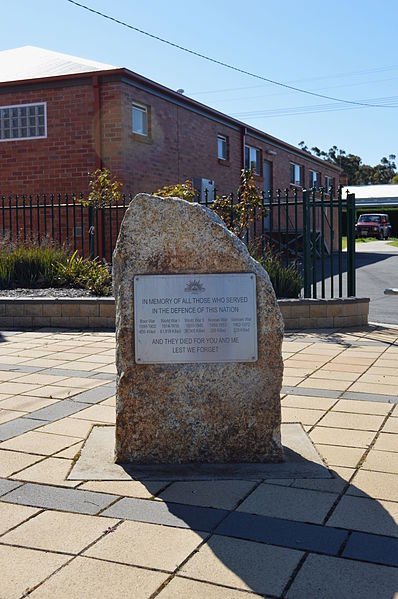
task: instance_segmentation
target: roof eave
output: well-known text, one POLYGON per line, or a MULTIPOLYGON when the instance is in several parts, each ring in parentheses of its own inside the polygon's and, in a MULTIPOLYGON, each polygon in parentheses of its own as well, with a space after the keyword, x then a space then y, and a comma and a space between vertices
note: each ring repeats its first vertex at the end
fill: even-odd
POLYGON ((288 151, 296 155, 299 154, 302 158, 316 162, 324 167, 326 166, 337 173, 341 173, 343 169, 281 140, 232 117, 173 90, 126 68, 114 68, 116 69, 95 70, 71 74, 59 75, 4 82, 0 82, 0 89, 22 85, 35 85, 43 83, 47 83, 63 81, 71 81, 95 76, 100 77, 118 76, 122 77, 126 77, 134 81, 140 82, 151 88, 158 90, 181 103, 194 107, 224 120, 245 131, 246 135, 258 137, 271 144, 281 146, 288 151))

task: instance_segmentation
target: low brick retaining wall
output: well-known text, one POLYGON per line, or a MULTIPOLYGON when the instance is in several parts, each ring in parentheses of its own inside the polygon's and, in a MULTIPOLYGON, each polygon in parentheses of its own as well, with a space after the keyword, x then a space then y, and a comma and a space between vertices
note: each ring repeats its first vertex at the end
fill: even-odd
POLYGON ((286 330, 317 328, 344 328, 368 324, 369 304, 369 298, 338 298, 334 299, 283 299, 278 301, 285 323, 286 330))
MULTIPOLYGON (((115 305, 114 298, 97 297, 67 298, 3 297, 0 300, 0 326, 3 330, 9 328, 30 328, 49 327, 115 329, 115 305)), ((341 328, 368 324, 369 298, 347 298, 345 299, 283 299, 278 301, 285 323, 286 330, 317 328, 341 328)))

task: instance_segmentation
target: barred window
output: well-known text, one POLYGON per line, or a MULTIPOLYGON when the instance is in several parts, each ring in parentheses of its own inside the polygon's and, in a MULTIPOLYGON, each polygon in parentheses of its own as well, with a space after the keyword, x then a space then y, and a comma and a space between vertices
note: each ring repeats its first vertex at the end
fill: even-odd
POLYGON ((46 103, 28 104, 0 107, 0 141, 22 139, 42 138, 47 136, 46 123, 46 103))

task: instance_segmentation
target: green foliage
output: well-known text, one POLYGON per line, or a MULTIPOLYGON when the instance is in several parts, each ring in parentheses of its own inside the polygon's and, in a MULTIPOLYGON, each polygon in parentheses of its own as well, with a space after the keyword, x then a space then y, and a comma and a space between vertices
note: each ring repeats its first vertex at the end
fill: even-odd
POLYGON ((13 246, 10 244, 3 244, 0 248, 0 289, 8 289, 18 287, 40 288, 45 287, 52 286, 55 280, 57 271, 57 265, 66 263, 68 258, 67 253, 62 249, 51 246, 51 245, 39 247, 34 245, 27 245, 13 246))
POLYGON ((301 141, 298 145, 305 151, 343 169, 344 174, 348 177, 348 185, 355 185, 382 184, 388 184, 393 182, 398 183, 398 175, 396 171, 396 162, 395 164, 396 155, 392 154, 387 157, 381 158, 380 163, 374 166, 363 164, 361 157, 350 153, 347 154, 345 150, 340 149, 336 146, 332 146, 328 151, 321 150, 316 146, 309 149, 305 142, 301 141), (395 176, 397 178, 394 182, 395 176))
POLYGON ((155 196, 168 197, 176 197, 190 202, 194 202, 196 198, 196 193, 190 180, 186 180, 184 183, 165 186, 157 190, 154 194, 155 196))
POLYGON ((56 281, 59 286, 66 287, 71 287, 88 289, 95 295, 105 296, 110 295, 111 289, 111 274, 107 265, 99 262, 98 259, 92 260, 85 259, 78 255, 77 251, 68 259, 66 263, 57 263, 56 281))
POLYGON ((108 266, 95 260, 84 259, 75 252, 70 258, 65 249, 49 245, 38 246, 33 244, 23 244, 16 246, 9 243, 0 246, 0 289, 27 288, 68 287, 88 289, 93 295, 111 295, 111 276, 108 266))
POLYGON ((97 207, 107 207, 117 205, 121 200, 121 191, 123 184, 114 177, 109 169, 103 168, 105 169, 97 169, 89 174, 90 178, 89 185, 90 192, 87 200, 77 200, 87 206, 91 205, 97 207))
MULTIPOLYGON (((216 197, 213 202, 209 203, 208 207, 215 211, 225 223, 227 227, 239 237, 243 237, 250 225, 256 218, 260 218, 267 213, 267 209, 263 206, 262 195, 259 189, 255 186, 254 181, 253 171, 248 169, 241 170, 241 183, 237 191, 236 198, 232 207, 230 195, 226 196, 216 197)), ((177 197, 193 203, 196 199, 196 192, 190 180, 188 180, 183 183, 165 186, 156 191, 153 195, 164 197, 177 197)))
POLYGON ((299 298, 303 284, 301 275, 297 268, 293 263, 288 266, 283 266, 278 256, 274 255, 268 250, 258 260, 267 272, 275 291, 277 298, 299 298))
POLYGON ((394 175, 394 176, 391 181, 392 184, 398 184, 398 174, 394 175))

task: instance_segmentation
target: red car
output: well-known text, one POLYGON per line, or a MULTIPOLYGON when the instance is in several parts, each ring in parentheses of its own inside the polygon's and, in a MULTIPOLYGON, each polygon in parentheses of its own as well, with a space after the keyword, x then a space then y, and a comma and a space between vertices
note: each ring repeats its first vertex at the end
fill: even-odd
POLYGON ((355 233, 356 237, 376 237, 380 239, 388 239, 391 233, 391 226, 388 215, 375 213, 376 214, 363 214, 359 217, 355 227, 355 233))

